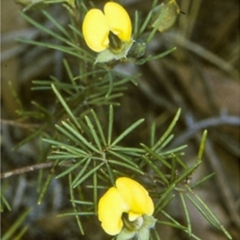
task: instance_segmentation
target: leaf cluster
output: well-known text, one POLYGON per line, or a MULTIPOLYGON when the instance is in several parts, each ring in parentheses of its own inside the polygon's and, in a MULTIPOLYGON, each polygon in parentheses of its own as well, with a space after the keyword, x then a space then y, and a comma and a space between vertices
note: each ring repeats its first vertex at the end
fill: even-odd
MULTIPOLYGON (((143 123, 144 119, 137 120, 116 136, 114 129, 114 106, 120 106, 119 101, 130 82, 136 85, 137 76, 129 76, 115 70, 115 66, 119 62, 112 62, 105 64, 95 64, 95 57, 86 47, 79 26, 82 19, 78 17, 77 12, 85 13, 88 8, 83 1, 76 1, 76 6, 71 6, 68 26, 63 26, 46 11, 42 10, 43 16, 50 21, 53 27, 49 29, 36 21, 25 13, 21 13, 21 16, 36 28, 55 39, 58 43, 41 42, 32 40, 21 39, 22 42, 61 51, 64 55, 63 64, 68 77, 62 81, 53 76, 46 80, 33 80, 33 91, 51 92, 54 96, 54 101, 50 102, 51 111, 37 102, 32 103, 37 110, 30 112, 21 107, 18 111, 20 117, 25 120, 34 120, 40 125, 32 128, 28 137, 18 144, 15 149, 36 138, 40 139, 40 145, 41 153, 39 159, 40 163, 47 156, 48 161, 53 161, 54 163, 50 172, 46 179, 41 179, 39 199, 38 204, 42 202, 53 176, 57 179, 67 177, 73 212, 62 214, 62 216, 70 215, 76 218, 81 233, 84 234, 84 228, 82 222, 82 217, 96 217, 98 211, 97 207, 100 196, 105 190, 114 185, 116 178, 120 176, 128 176, 144 184, 147 188, 155 203, 155 216, 164 215, 167 221, 157 221, 158 224, 167 225, 182 230, 194 239, 200 239, 192 233, 191 221, 186 198, 190 201, 206 219, 210 223, 215 227, 222 230, 230 240, 231 237, 216 217, 200 197, 193 192, 194 187, 200 185, 211 176, 205 178, 190 187, 190 181, 191 177, 200 165, 202 161, 207 132, 204 131, 197 160, 192 166, 187 166, 183 159, 185 145, 169 149, 169 144, 174 138, 173 129, 180 115, 179 109, 168 128, 164 130, 161 136, 156 136, 156 127, 153 123, 148 136, 149 143, 141 143, 136 147, 125 145, 124 140, 143 123), (179 222, 167 213, 166 207, 176 196, 180 196, 181 203, 185 214, 186 226, 179 222), (70 63, 70 58, 77 62, 77 71, 70 63), (85 194, 85 188, 89 190, 90 194, 85 194), (104 106, 109 107, 106 113, 104 106)), ((151 10, 144 20, 140 18, 138 12, 135 13, 134 30, 133 36, 137 39, 129 57, 124 62, 131 61, 137 64, 142 64, 165 56, 175 49, 171 49, 156 56, 144 56, 145 48, 157 32, 158 23, 150 31, 148 27, 153 13, 151 10)), ((153 229, 151 239, 160 239, 157 229, 153 229)), ((7 208, 11 208, 2 194, 1 200, 7 208)), ((162 11, 159 21, 164 18, 166 12, 162 11)), ((21 223, 26 216, 25 214, 16 224, 21 223)), ((154 0, 153 7, 158 3, 154 0)))

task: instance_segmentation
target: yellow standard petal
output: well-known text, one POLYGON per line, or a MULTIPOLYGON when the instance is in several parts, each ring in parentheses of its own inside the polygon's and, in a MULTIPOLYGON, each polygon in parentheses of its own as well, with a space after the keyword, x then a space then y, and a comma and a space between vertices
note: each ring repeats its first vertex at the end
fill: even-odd
POLYGON ((144 214, 149 215, 149 216, 153 214, 154 208, 154 204, 147 191, 144 187, 137 182, 129 178, 125 177, 121 177, 116 180, 116 187, 119 192, 124 200, 129 206, 130 210, 129 211, 129 220, 132 221, 136 219, 138 217, 144 214))
POLYGON ((114 235, 118 234, 121 230, 123 226, 123 223, 121 218, 123 212, 128 212, 129 208, 124 201, 122 197, 118 191, 115 187, 111 187, 102 197, 99 202, 98 207, 98 214, 99 220, 102 222, 102 226, 106 233, 110 235, 114 235))
POLYGON ((102 11, 98 9, 90 9, 92 10, 88 11, 84 19, 82 29, 84 38, 89 48, 96 52, 100 52, 106 49, 109 44, 109 38, 108 40, 109 30, 109 26, 106 18, 102 11))
POLYGON ((104 12, 108 22, 110 30, 115 34, 123 41, 130 41, 132 32, 132 27, 130 18, 126 10, 120 5, 116 3, 112 2, 109 2, 105 4, 104 8, 104 12))

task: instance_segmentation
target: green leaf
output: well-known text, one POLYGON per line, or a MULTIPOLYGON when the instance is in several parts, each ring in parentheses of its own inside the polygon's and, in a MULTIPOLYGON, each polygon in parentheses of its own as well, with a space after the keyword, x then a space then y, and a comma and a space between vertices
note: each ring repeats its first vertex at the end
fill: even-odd
POLYGON ((199 161, 201 162, 203 157, 204 149, 206 144, 207 136, 207 130, 204 130, 200 145, 199 151, 198 154, 198 161, 199 161))
POLYGON ((39 196, 38 201, 38 205, 40 205, 41 204, 47 190, 50 184, 52 179, 54 176, 55 171, 55 167, 57 166, 59 161, 56 161, 53 166, 49 172, 48 176, 42 189, 39 196))
POLYGON ((62 122, 62 123, 67 130, 68 128, 69 132, 70 132, 79 140, 87 147, 93 151, 97 153, 99 153, 99 150, 96 148, 89 142, 80 134, 73 128, 68 124, 66 122, 62 122))
POLYGON ((153 228, 153 231, 155 235, 156 239, 157 240, 161 240, 161 239, 157 230, 155 229, 157 228, 153 228))
MULTIPOLYGON (((54 146, 56 146, 58 148, 64 149, 69 153, 76 155, 76 157, 81 158, 81 157, 85 157, 89 156, 89 153, 88 153, 84 151, 79 148, 71 146, 72 145, 66 144, 61 142, 43 138, 43 141, 53 145, 54 146)), ((53 159, 53 157, 51 156, 47 157, 50 159, 53 159)), ((53 153, 55 154, 59 153, 56 151, 53 153)), ((61 152, 59 150, 60 154, 61 152)))
MULTIPOLYGON (((4 196, 2 192, 2 188, 0 193, 1 195, 1 204, 0 205, 1 209, 0 209, 2 213, 4 210, 3 207, 4 209, 3 205, 5 205, 8 210, 11 211, 11 206, 10 205, 4 196)), ((1 187, 3 187, 2 185, 1 187)))
POLYGON ((212 177, 217 173, 214 172, 201 179, 197 182, 192 185, 191 188, 192 189, 193 189, 199 186, 212 177))
POLYGON ((22 214, 21 215, 11 226, 7 231, 2 237, 1 239, 3 240, 7 240, 12 239, 13 235, 20 226, 21 225, 22 225, 25 220, 32 210, 31 208, 27 210, 22 214))
POLYGON ((14 240, 19 240, 23 239, 23 236, 27 231, 29 227, 28 225, 26 226, 24 226, 20 232, 15 236, 14 235, 14 240))
POLYGON ((133 39, 137 39, 137 34, 139 30, 138 27, 139 23, 138 25, 139 21, 139 15, 138 11, 135 11, 134 20, 134 27, 133 32, 134 30, 133 35, 133 39))
POLYGON ((118 152, 122 153, 121 152, 127 155, 139 157, 146 152, 143 149, 130 147, 124 147, 116 145, 112 147, 111 146, 111 150, 115 151, 113 152, 118 152))
POLYGON ((151 125, 150 140, 150 146, 152 147, 154 145, 156 132, 156 123, 154 123, 151 125))
MULTIPOLYGON (((169 223, 170 222, 156 221, 161 224, 162 224, 176 228, 180 229, 187 233, 188 233, 188 228, 182 225, 173 218, 168 214, 164 211, 162 209, 161 213, 170 220, 173 224, 169 223)), ((196 236, 197 235, 192 234, 191 236, 192 238, 198 240, 202 240, 196 236)))
POLYGON ((72 199, 72 200, 69 201, 76 203, 77 204, 83 205, 87 205, 91 206, 95 204, 94 203, 89 201, 84 201, 72 199))
POLYGON ((58 91, 54 84, 51 84, 52 88, 58 99, 67 113, 68 113, 69 116, 79 129, 81 130, 81 127, 79 123, 74 115, 61 95, 58 91))
POLYGON ((83 176, 87 169, 91 161, 91 158, 85 158, 80 162, 85 162, 85 163, 77 175, 74 179, 72 183, 72 187, 76 185, 76 182, 77 184, 80 178, 80 181, 82 176, 83 176))
POLYGON ((44 10, 42 10, 43 14, 56 26, 59 31, 60 29, 60 32, 64 34, 70 41, 71 39, 71 37, 64 27, 60 24, 59 23, 56 19, 52 17, 49 13, 44 10))
MULTIPOLYGON (((69 185, 70 197, 72 201, 71 201, 74 212, 74 215, 77 221, 78 226, 81 233, 83 236, 84 232, 83 227, 80 219, 78 213, 77 207, 75 201, 75 197, 73 192, 73 188, 71 187, 72 185, 72 176, 73 175, 69 174, 69 185)), ((64 214, 59 216, 67 216, 64 214)))
POLYGON ((175 195, 171 195, 170 197, 167 196, 163 198, 159 204, 158 203, 158 207, 156 204, 155 211, 155 215, 156 215, 168 205, 175 197, 175 195))
MULTIPOLYGON (((95 215, 95 212, 89 212, 91 211, 83 212, 76 211, 76 212, 69 213, 59 214, 58 217, 74 216, 77 216, 75 217, 80 216, 90 216, 95 215)), ((84 234, 83 232, 82 234, 84 234)))
POLYGON ((82 159, 82 160, 77 162, 77 163, 72 166, 68 168, 67 167, 67 171, 66 169, 65 171, 61 173, 56 176, 56 179, 60 178, 68 174, 79 167, 85 160, 86 159, 82 159))
POLYGON ((127 155, 126 157, 123 150, 121 153, 114 152, 116 151, 107 150, 107 152, 126 162, 128 165, 132 165, 133 167, 137 167, 139 166, 135 163, 134 162, 132 158, 128 158, 127 155))
POLYGON ((113 107, 114 106, 110 105, 109 110, 109 114, 108 129, 108 145, 112 144, 111 143, 112 136, 113 122, 113 107))
MULTIPOLYGON (((156 201, 155 208, 156 213, 157 215, 162 208, 163 210, 164 205, 165 207, 166 200, 168 196, 175 187, 177 185, 173 183, 174 184, 169 185, 164 191, 161 195, 161 196, 157 202, 156 201)), ((172 198, 171 196, 170 198, 172 198)))
POLYGON ((150 11, 144 21, 142 25, 141 26, 140 31, 139 29, 138 36, 139 36, 143 34, 146 28, 147 28, 152 16, 152 11, 150 11))
POLYGON ((191 192, 191 196, 190 194, 187 194, 188 199, 193 203, 193 204, 205 218, 205 219, 215 227, 222 230, 224 233, 228 238, 228 239, 232 239, 231 235, 228 232, 216 216, 211 210, 203 201, 198 195, 194 194, 196 201, 193 197, 192 194, 193 192, 188 188, 191 192))
POLYGON ((168 128, 163 135, 158 141, 152 148, 152 150, 155 150, 161 146, 161 145, 167 138, 170 134, 176 124, 177 120, 178 121, 181 111, 181 109, 179 109, 176 114, 172 122, 171 123, 168 128))
POLYGON ((145 173, 143 172, 139 169, 137 167, 133 167, 133 166, 119 161, 113 160, 108 160, 108 162, 114 164, 114 165, 118 165, 124 167, 133 171, 139 173, 143 175, 145 173))
POLYGON ((96 143, 96 144, 98 148, 100 152, 102 148, 100 141, 96 132, 93 125, 90 120, 86 115, 85 118, 85 119, 89 128, 90 131, 95 143, 96 143))
POLYGON ((63 59, 63 62, 69 78, 71 82, 71 84, 72 85, 68 84, 76 90, 76 92, 80 92, 79 91, 78 87, 75 81, 73 80, 74 78, 73 74, 68 63, 66 59, 63 59))
POLYGON ((188 236, 191 237, 192 233, 191 221, 190 219, 189 212, 187 208, 187 205, 184 198, 183 194, 180 192, 180 197, 183 207, 186 218, 188 230, 188 236))
POLYGON ((95 172, 105 164, 103 162, 101 163, 95 167, 93 168, 89 171, 81 178, 71 187, 75 188, 79 185, 84 181, 95 172))
POLYGON ((92 115, 94 118, 98 131, 104 145, 106 145, 106 141, 103 131, 101 124, 96 114, 92 109, 91 111, 92 115))
POLYGON ((176 184, 177 184, 181 182, 191 175, 199 166, 201 163, 199 162, 193 165, 193 166, 189 168, 179 177, 173 182, 176 184))
POLYGON ((172 158, 174 158, 178 164, 186 170, 188 169, 188 167, 183 160, 174 154, 172 154, 172 158))
POLYGON ((29 142, 33 139, 39 137, 41 134, 45 129, 47 125, 48 124, 45 124, 38 129, 34 131, 28 136, 14 147, 13 147, 12 151, 16 151, 18 149, 23 145, 29 142))
MULTIPOLYGON (((95 214, 97 215, 98 207, 98 175, 96 170, 93 174, 93 181, 92 179, 93 185, 93 194, 94 210, 95 214)), ((96 166, 96 161, 94 161, 94 169, 96 166)))
POLYGON ((144 121, 144 119, 140 119, 137 121, 128 128, 122 133, 111 143, 111 147, 115 145, 119 142, 127 135, 137 127, 144 121))
POLYGON ((108 91, 105 96, 107 98, 110 96, 112 92, 114 87, 114 83, 113 76, 110 71, 108 71, 106 77, 107 78, 109 82, 108 87, 108 91))
POLYGON ((158 154, 150 149, 150 148, 143 144, 139 144, 144 148, 145 151, 158 160, 164 165, 168 168, 171 169, 172 167, 170 163, 169 165, 169 163, 165 161, 165 159, 161 157, 162 156, 158 154))

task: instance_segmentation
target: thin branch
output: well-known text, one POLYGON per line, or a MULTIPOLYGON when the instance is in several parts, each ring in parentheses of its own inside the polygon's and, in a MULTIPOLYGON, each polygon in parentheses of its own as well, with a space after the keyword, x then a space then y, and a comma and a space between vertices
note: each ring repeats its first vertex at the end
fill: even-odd
POLYGON ((9 125, 22 128, 28 128, 26 129, 33 128, 39 128, 40 126, 39 124, 23 123, 18 122, 13 120, 0 119, 0 123, 3 124, 9 125))
POLYGON ((8 172, 2 173, 0 173, 0 178, 7 178, 12 176, 21 174, 34 171, 47 168, 51 168, 54 164, 54 162, 49 162, 47 163, 42 163, 34 165, 24 167, 13 170, 8 172))
POLYGON ((200 131, 201 130, 208 129, 211 127, 215 127, 221 125, 227 125, 236 126, 240 126, 240 117, 233 116, 229 116, 225 114, 223 114, 218 117, 214 117, 206 119, 203 120, 198 122, 194 122, 192 116, 187 116, 186 122, 189 127, 187 131, 183 134, 176 138, 175 139, 171 145, 172 146, 177 146, 183 144, 181 143, 185 143, 196 134, 196 132, 200 131))

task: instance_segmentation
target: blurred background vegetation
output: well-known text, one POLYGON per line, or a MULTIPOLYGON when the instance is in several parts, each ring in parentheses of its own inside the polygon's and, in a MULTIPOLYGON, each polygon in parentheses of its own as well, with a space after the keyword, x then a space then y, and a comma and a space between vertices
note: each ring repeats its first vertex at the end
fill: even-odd
MULTIPOLYGON (((128 89, 120 99, 121 107, 115 108, 114 130, 117 135, 138 119, 145 118, 144 124, 125 139, 125 145, 136 146, 147 137, 151 125, 155 120, 157 127, 157 133, 160 137, 169 124, 178 108, 182 108, 182 114, 174 130, 175 138, 169 148, 183 144, 188 144, 184 158, 187 164, 195 163, 202 131, 208 128, 208 140, 205 151, 204 162, 193 176, 193 182, 215 171, 214 177, 199 188, 195 190, 216 214, 235 240, 239 238, 240 222, 239 218, 240 208, 239 164, 240 150, 239 144, 240 132, 240 116, 239 43, 239 0, 177 0, 183 14, 180 14, 176 24, 171 30, 165 33, 158 33, 147 48, 147 54, 158 54, 173 47, 178 47, 175 51, 164 58, 138 66, 131 63, 118 64, 115 69, 131 76, 139 72, 138 86, 128 83, 128 89)), ((31 91, 32 80, 48 79, 51 74, 64 81, 67 75, 62 62, 65 54, 56 51, 16 42, 16 38, 20 37, 33 40, 54 42, 55 40, 29 25, 20 15, 21 6, 15 5, 14 1, 1 0, 1 49, 1 173, 22 167, 35 164, 39 157, 40 150, 38 139, 34 139, 13 152, 12 149, 35 129, 40 127, 39 122, 30 117, 21 122, 16 111, 21 108, 27 111, 34 111, 36 101, 50 111, 54 97, 50 91, 31 91), (19 95, 19 101, 12 95, 12 88, 19 95)), ((29 228, 22 239, 101 239, 102 231, 97 228, 98 221, 85 226, 86 236, 81 236, 74 217, 57 218, 56 214, 67 212, 72 207, 69 203, 69 192, 66 179, 59 180, 53 179, 42 204, 38 206, 37 179, 37 172, 31 172, 2 179, 2 190, 13 211, 5 209, 1 214, 1 226, 3 234, 30 206, 32 210, 24 224, 29 228)), ((190 208, 193 230, 201 239, 226 239, 222 232, 215 232, 194 208, 190 208)), ((122 2, 133 18, 136 9, 146 15, 151 8, 148 0, 126 0, 122 2)), ((64 26, 68 21, 66 9, 59 4, 47 8, 53 17, 64 26)), ((159 231, 162 239, 189 239, 183 233, 168 227, 162 227, 159 231)), ((178 200, 169 205, 168 211, 181 223, 184 218, 178 200)), ((35 10, 28 14, 42 25, 51 28, 51 23, 35 10)), ((68 59, 72 66, 79 68, 72 60, 68 59)), ((97 5, 104 1, 92 1, 97 5)))

